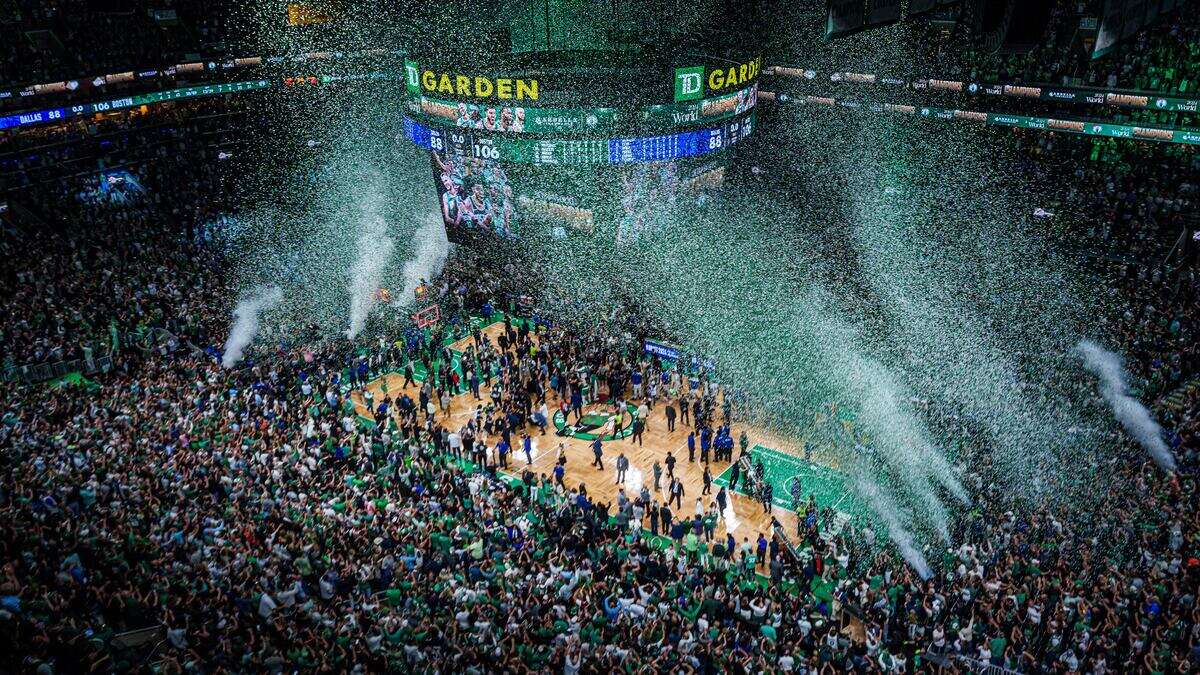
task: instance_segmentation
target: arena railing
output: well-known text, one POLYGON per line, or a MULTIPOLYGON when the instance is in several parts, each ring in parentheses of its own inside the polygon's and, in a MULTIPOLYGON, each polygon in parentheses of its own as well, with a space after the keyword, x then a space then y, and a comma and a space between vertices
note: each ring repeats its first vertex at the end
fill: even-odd
POLYGON ((0 380, 20 382, 30 384, 54 380, 75 372, 85 376, 109 372, 113 365, 113 353, 127 347, 147 353, 160 350, 163 355, 171 354, 181 348, 186 348, 193 353, 202 355, 204 352, 194 344, 165 329, 154 327, 138 332, 117 332, 117 349, 109 345, 110 353, 101 355, 43 363, 33 363, 9 367, 0 372, 0 380))
POLYGON ((86 376, 101 372, 107 372, 112 369, 113 361, 111 354, 102 356, 59 361, 48 363, 36 363, 9 367, 0 372, 0 380, 28 384, 33 384, 58 379, 75 372, 86 376))
POLYGON ((933 646, 931 646, 921 653, 922 661, 933 664, 941 668, 955 668, 978 675, 1022 675, 1019 671, 995 665, 979 659, 950 651, 948 646, 941 651, 934 651, 933 646))
POLYGON ((137 659, 139 666, 148 666, 159 650, 167 641, 167 626, 160 624, 155 626, 127 631, 116 635, 110 640, 109 645, 114 651, 123 652, 137 659))
POLYGON ((960 654, 956 654, 952 657, 958 664, 968 671, 977 675, 1022 675, 1017 671, 995 665, 982 660, 960 654))

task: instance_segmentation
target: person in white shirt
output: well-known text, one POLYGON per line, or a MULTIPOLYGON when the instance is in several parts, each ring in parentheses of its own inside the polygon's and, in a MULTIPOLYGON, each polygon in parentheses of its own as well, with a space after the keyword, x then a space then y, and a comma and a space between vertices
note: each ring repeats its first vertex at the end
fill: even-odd
POLYGON ((564 659, 564 664, 563 671, 564 675, 577 675, 581 672, 582 654, 578 647, 573 647, 566 655, 564 659))

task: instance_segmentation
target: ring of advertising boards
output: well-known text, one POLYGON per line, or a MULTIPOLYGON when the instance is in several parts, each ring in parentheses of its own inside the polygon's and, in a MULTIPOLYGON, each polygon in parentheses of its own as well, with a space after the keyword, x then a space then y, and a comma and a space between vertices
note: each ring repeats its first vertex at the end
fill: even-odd
POLYGON ((601 134, 640 130, 661 130, 719 122, 742 114, 757 106, 759 84, 755 83, 736 91, 705 99, 678 103, 648 105, 633 109, 610 107, 581 108, 529 107, 517 105, 494 105, 441 99, 424 96, 411 98, 407 104, 410 115, 430 125, 519 134, 601 134))

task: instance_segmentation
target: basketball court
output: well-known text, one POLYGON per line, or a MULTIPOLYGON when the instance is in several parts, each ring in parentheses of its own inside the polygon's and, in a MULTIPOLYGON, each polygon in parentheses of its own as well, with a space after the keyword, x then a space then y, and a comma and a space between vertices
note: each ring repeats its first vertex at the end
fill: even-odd
MULTIPOLYGON (((713 481, 712 493, 703 496, 703 467, 697 448, 696 461, 688 461, 687 436, 691 428, 677 419, 674 432, 668 430, 661 402, 650 410, 641 444, 632 440, 632 424, 637 407, 630 403, 618 418, 611 405, 587 401, 580 417, 555 412, 544 436, 533 424, 526 427, 533 440, 532 463, 528 463, 519 441, 515 441, 508 468, 502 472, 516 479, 526 468, 551 478, 560 442, 567 458, 564 481, 570 488, 585 486, 591 499, 615 505, 620 489, 633 499, 645 484, 659 503, 668 501, 667 455, 675 456, 675 473, 685 487, 681 508, 671 505, 675 518, 694 516, 698 496, 707 511, 721 486, 728 486, 731 466, 728 462, 711 462, 709 468, 713 481), (591 445, 598 436, 602 441, 604 469, 594 467, 591 445), (616 483, 616 462, 622 453, 630 462, 623 484, 616 483), (657 490, 653 483, 655 461, 660 464, 663 475, 657 490), (555 430, 568 430, 568 436, 556 435, 555 430)), ((745 429, 751 447, 750 456, 762 460, 764 476, 774 487, 773 511, 766 513, 757 498, 744 493, 742 484, 732 492, 722 523, 718 523, 717 536, 723 537, 727 530, 740 542, 744 538, 754 542, 760 532, 770 538, 772 517, 777 518, 790 536, 797 532, 797 516, 792 510, 791 482, 800 480, 805 498, 811 493, 820 507, 830 507, 839 513, 833 529, 837 530, 859 510, 851 501, 843 473, 809 458, 802 440, 784 439, 769 431, 734 424, 735 438, 745 429)), ((490 402, 489 389, 481 384, 479 400, 462 383, 448 410, 438 412, 438 421, 449 429, 463 426, 478 406, 490 402)), ((420 384, 428 375, 421 363, 414 363, 414 378, 419 384, 405 388, 403 372, 390 372, 371 381, 367 387, 377 399, 403 391, 416 400, 420 384)), ((474 340, 470 336, 447 342, 452 354, 451 367, 462 375, 461 357, 474 340)), ((501 317, 494 317, 491 322, 472 319, 494 343, 504 329, 501 317)), ((359 390, 350 395, 362 424, 374 424, 359 390)), ((547 406, 555 411, 560 399, 555 392, 548 393, 547 406)))

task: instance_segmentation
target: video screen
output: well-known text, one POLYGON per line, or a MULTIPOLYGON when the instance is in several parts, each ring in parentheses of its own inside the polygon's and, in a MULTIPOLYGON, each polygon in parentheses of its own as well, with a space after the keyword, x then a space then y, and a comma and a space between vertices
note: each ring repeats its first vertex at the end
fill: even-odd
POLYGON ((126 204, 136 201, 146 194, 144 187, 135 175, 124 169, 116 169, 99 173, 85 181, 81 189, 76 196, 80 202, 95 204, 105 203, 112 204, 126 204))
POLYGON ((503 166, 498 162, 433 151, 431 157, 438 193, 439 206, 450 242, 470 244, 484 237, 516 238, 520 230, 516 202, 512 186, 503 166))
POLYGON ((450 104, 423 99, 420 105, 422 111, 427 115, 454 121, 456 127, 499 132, 521 133, 525 131, 526 110, 522 107, 490 106, 464 103, 450 104))
POLYGON ((731 94, 704 100, 701 107, 702 117, 709 118, 713 117, 722 118, 732 115, 739 115, 755 107, 757 103, 758 93, 758 83, 731 94))
POLYGON ((674 161, 634 165, 621 174, 621 209, 618 216, 616 238, 617 243, 637 241, 644 233, 658 228, 659 221, 675 212, 680 192, 679 167, 674 161))
POLYGON ((617 215, 616 243, 630 243, 659 228, 665 219, 672 217, 685 201, 691 204, 702 205, 708 200, 710 192, 720 189, 724 181, 725 169, 723 163, 713 162, 698 165, 673 161, 633 165, 621 173, 620 194, 620 208, 617 215))
POLYGON ((517 196, 522 214, 529 220, 538 220, 548 225, 550 236, 559 239, 566 238, 570 232, 574 232, 591 235, 595 228, 595 218, 593 209, 579 205, 577 199, 537 190, 534 194, 517 196))

